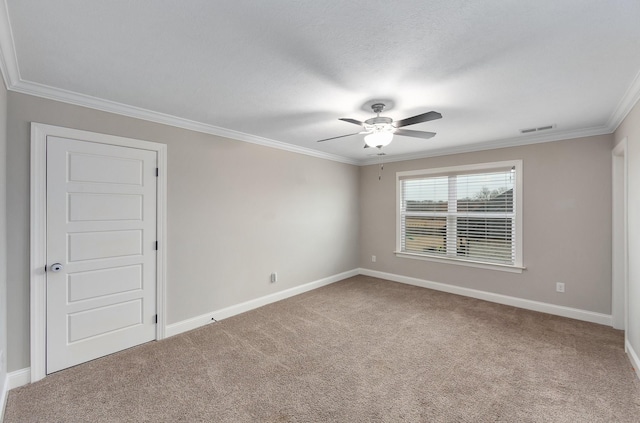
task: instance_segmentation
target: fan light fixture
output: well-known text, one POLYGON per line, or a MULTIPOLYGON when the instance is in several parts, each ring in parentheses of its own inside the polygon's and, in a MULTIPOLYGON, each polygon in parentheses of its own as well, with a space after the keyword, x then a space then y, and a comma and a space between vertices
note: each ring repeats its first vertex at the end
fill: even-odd
POLYGON ((364 139, 365 143, 370 147, 382 147, 386 146, 391 143, 393 137, 393 133, 389 131, 383 131, 376 131, 370 134, 365 136, 364 139))
POLYGON ((339 120, 360 126, 365 131, 350 134, 327 138, 317 141, 322 142, 355 135, 367 134, 364 138, 366 148, 372 147, 381 148, 390 144, 395 135, 425 139, 429 139, 437 135, 433 132, 409 130, 403 128, 407 126, 430 121, 442 118, 440 113, 432 111, 400 120, 396 121, 388 117, 380 116, 385 107, 385 103, 375 103, 371 105, 372 111, 378 116, 368 119, 363 122, 355 119, 347 118, 341 118, 339 120))

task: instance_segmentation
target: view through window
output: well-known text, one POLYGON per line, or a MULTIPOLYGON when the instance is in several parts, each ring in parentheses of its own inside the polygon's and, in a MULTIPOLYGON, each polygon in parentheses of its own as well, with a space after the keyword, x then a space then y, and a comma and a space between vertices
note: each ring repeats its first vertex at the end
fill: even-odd
POLYGON ((450 168, 444 174, 438 174, 436 169, 424 174, 409 172, 398 174, 400 195, 399 252, 514 266, 519 264, 517 246, 517 210, 515 205, 516 177, 516 164, 501 165, 497 167, 475 170, 468 167, 450 168))

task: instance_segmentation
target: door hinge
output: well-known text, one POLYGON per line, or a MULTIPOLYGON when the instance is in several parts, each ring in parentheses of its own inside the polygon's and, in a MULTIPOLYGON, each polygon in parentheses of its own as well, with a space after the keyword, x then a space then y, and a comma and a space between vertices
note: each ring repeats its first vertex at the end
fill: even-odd
POLYGON ((159 249, 159 245, 158 241, 155 241, 155 250, 158 250, 159 249))
POLYGON ((155 318, 155 322, 157 325, 158 321, 158 316, 156 313, 155 318))
POLYGON ((156 168, 156 177, 160 176, 159 175, 159 168, 156 168))

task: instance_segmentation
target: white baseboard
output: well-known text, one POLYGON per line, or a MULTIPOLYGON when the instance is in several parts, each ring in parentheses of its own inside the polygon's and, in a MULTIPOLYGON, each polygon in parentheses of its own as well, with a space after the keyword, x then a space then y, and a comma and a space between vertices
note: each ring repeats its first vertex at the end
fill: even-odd
POLYGON ((7 374, 7 389, 10 390, 31 383, 31 372, 30 368, 26 368, 14 371, 7 374))
POLYGON ((2 385, 0 388, 0 422, 4 422, 4 415, 5 409, 8 393, 8 377, 6 376, 5 375, 4 380, 1 381, 2 385))
POLYGON ((359 274, 359 268, 348 271, 315 281, 299 286, 281 291, 248 301, 204 314, 166 326, 165 333, 165 337, 169 337, 206 325, 215 321, 219 321, 250 310, 306 292, 322 287, 359 274))
POLYGON ((27 368, 8 373, 5 378, 2 384, 0 392, 0 422, 4 421, 4 415, 7 398, 10 390, 30 383, 30 368, 27 368))
POLYGON ((611 315, 599 313, 557 305, 535 301, 493 293, 431 281, 388 273, 366 269, 360 269, 360 274, 431 289, 483 300, 487 301, 545 313, 561 316, 594 323, 611 326, 613 321, 611 315))
MULTIPOLYGON (((170 337, 205 325, 220 320, 278 301, 316 289, 360 274, 445 292, 521 308, 605 325, 612 326, 612 316, 578 309, 529 300, 431 281, 361 268, 345 272, 238 304, 175 323, 166 326, 165 336, 170 337)), ((31 380, 31 368, 24 368, 7 374, 3 389, 0 393, 0 400, 5 399, 8 391, 17 387, 29 384, 31 380)), ((626 346, 631 361, 640 379, 640 359, 628 342, 626 346)))
POLYGON ((367 269, 361 268, 345 272, 312 282, 218 310, 207 313, 166 326, 165 336, 170 337, 247 311, 309 291, 360 274, 455 294, 521 308, 605 325, 612 326, 612 316, 605 314, 503 295, 431 281, 367 269))
POLYGON ((640 359, 628 340, 625 340, 625 349, 635 372, 638 378, 640 379, 640 359))

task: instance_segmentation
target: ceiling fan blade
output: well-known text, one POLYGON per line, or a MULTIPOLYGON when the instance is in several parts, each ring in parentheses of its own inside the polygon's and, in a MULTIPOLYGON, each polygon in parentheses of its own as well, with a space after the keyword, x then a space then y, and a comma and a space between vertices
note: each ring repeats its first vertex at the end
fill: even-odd
POLYGON ((360 133, 356 133, 339 136, 323 139, 316 141, 318 142, 322 142, 335 139, 346 137, 354 135, 357 135, 361 133, 359 132, 360 133))
POLYGON ((362 122, 354 119, 346 118, 339 118, 339 120, 354 124, 361 126, 362 126, 365 124, 362 122))
POLYGON ((425 113, 404 119, 394 122, 392 125, 398 128, 419 123, 425 122, 442 118, 442 116, 439 112, 431 111, 426 113, 425 113))
POLYGON ((420 131, 401 129, 397 129, 394 133, 394 135, 406 136, 410 137, 426 139, 430 139, 436 135, 436 133, 432 132, 420 131))

